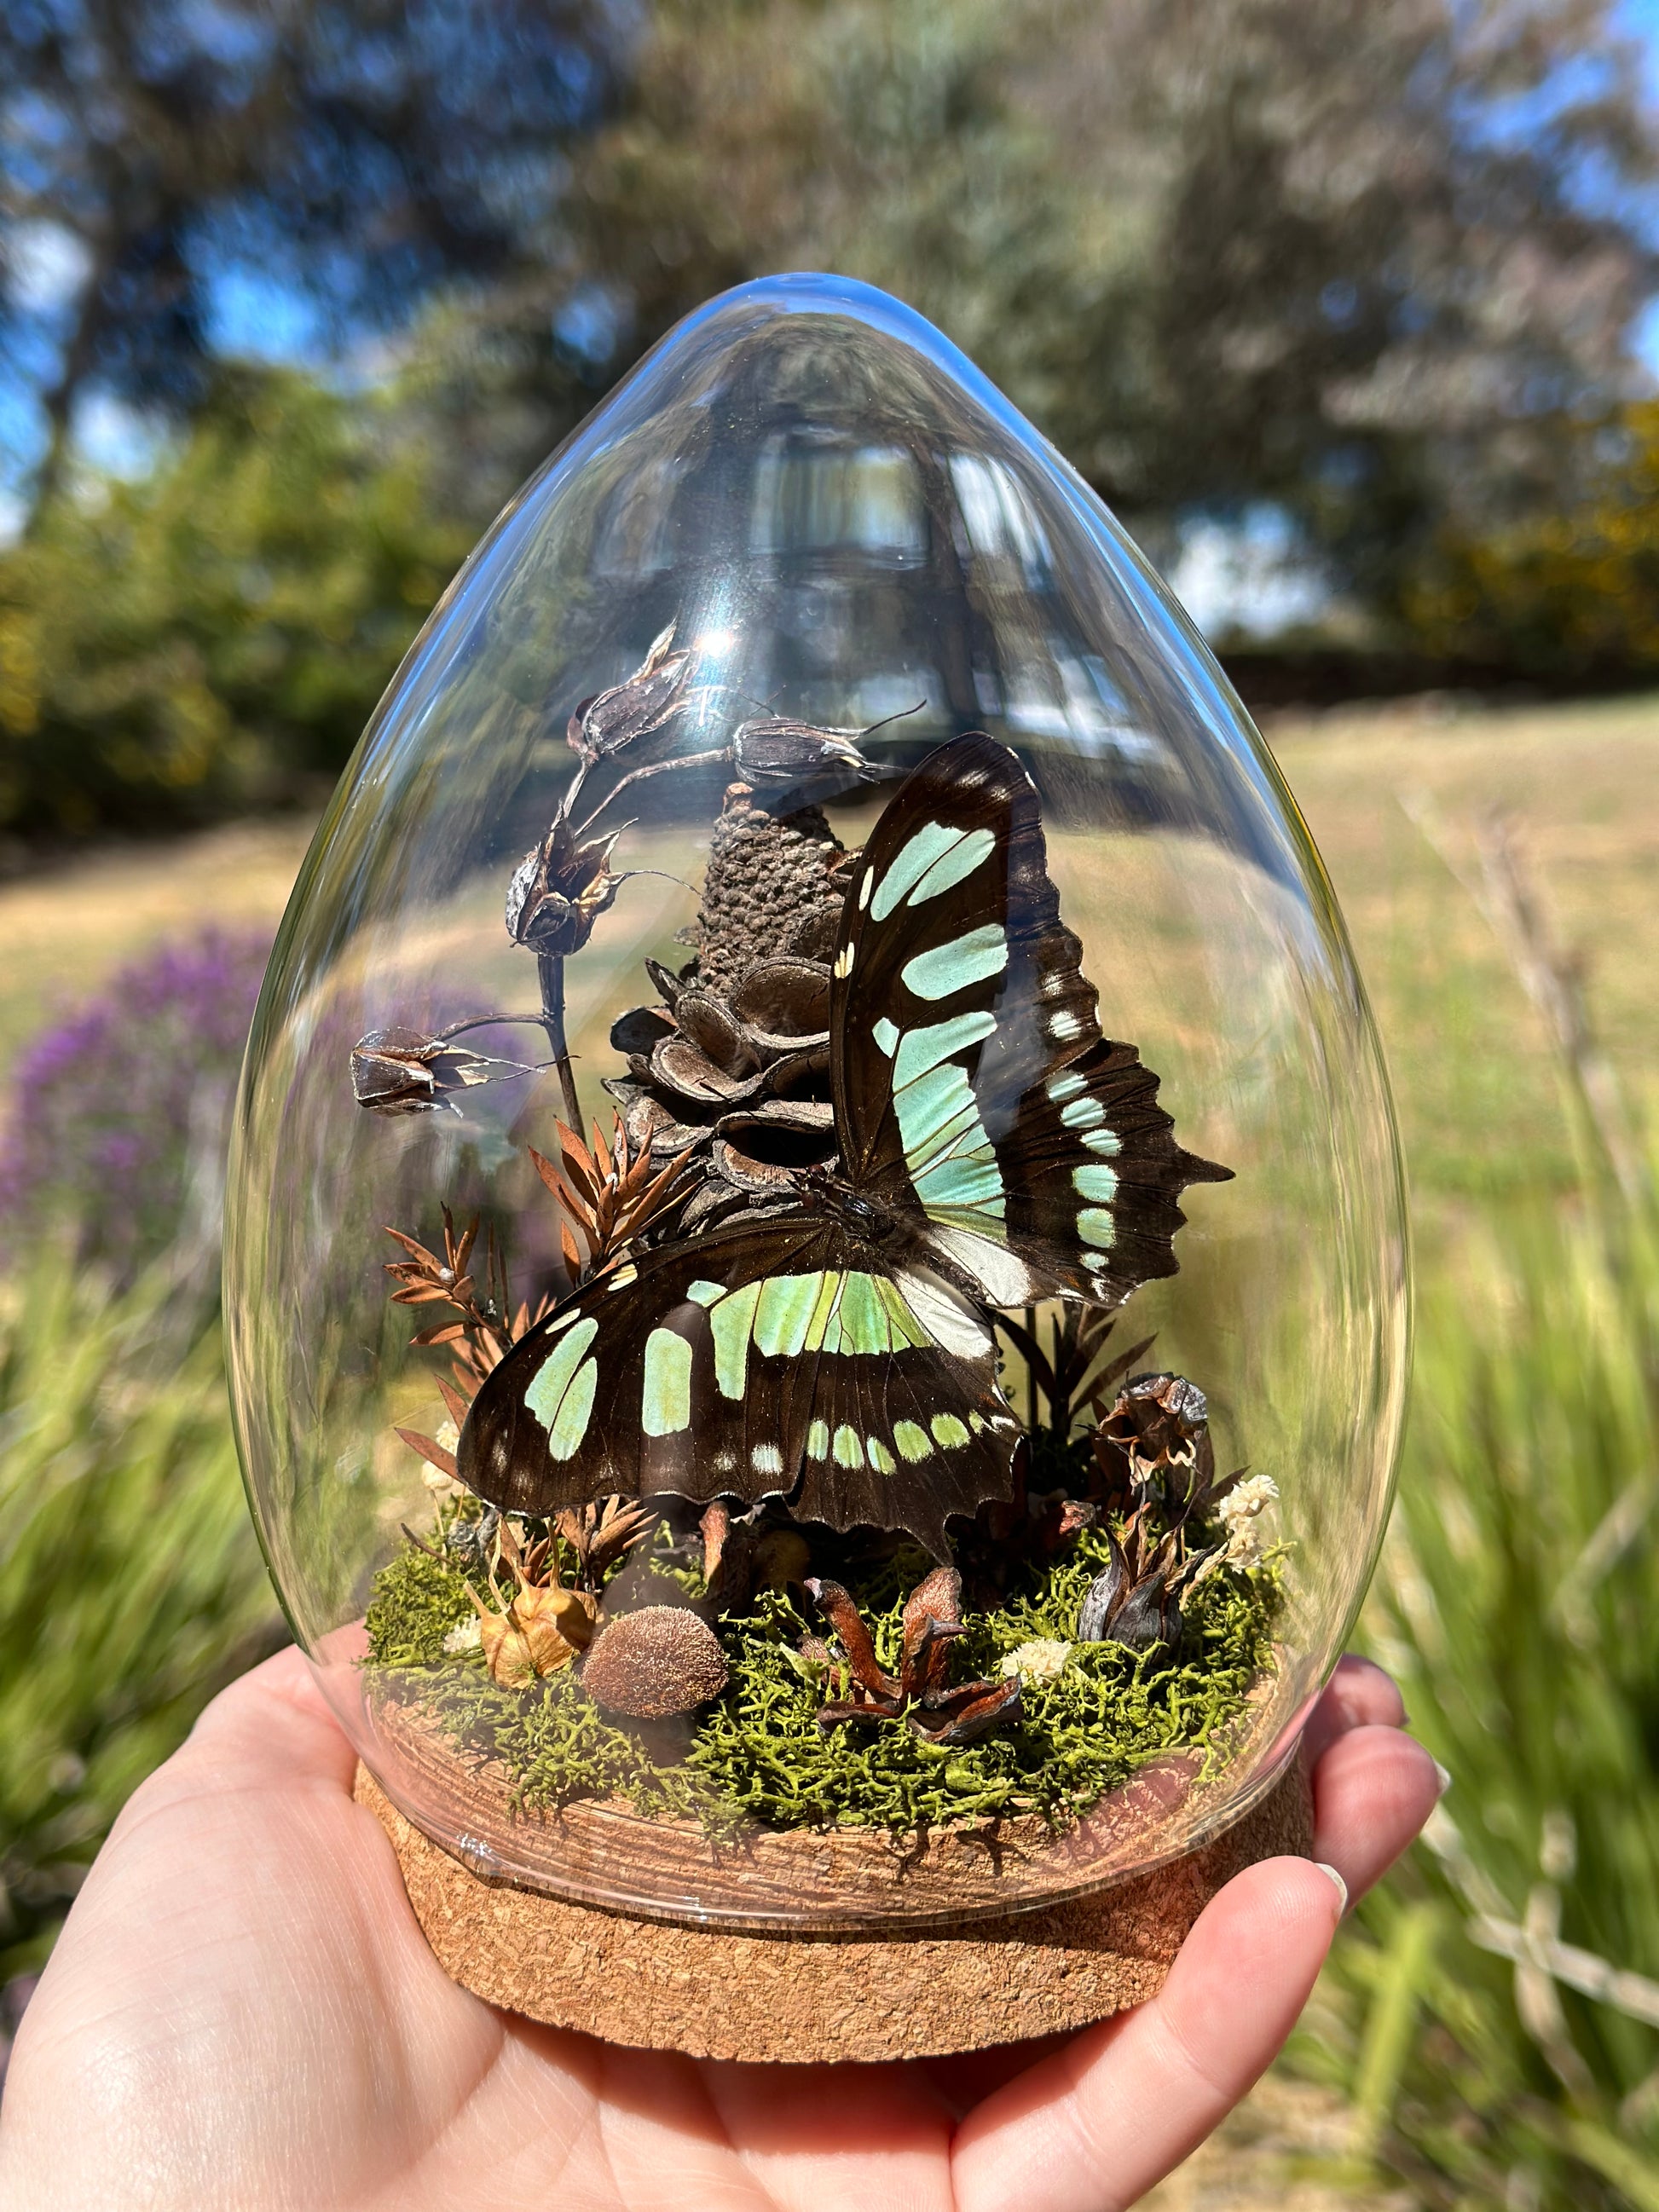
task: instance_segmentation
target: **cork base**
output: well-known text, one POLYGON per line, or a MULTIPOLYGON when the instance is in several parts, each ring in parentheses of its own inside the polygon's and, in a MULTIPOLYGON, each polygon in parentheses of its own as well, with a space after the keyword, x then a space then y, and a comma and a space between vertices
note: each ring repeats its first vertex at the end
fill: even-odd
POLYGON ((1077 2029, 1154 1996, 1186 1934, 1211 1897, 1243 1867, 1275 1855, 1307 1855, 1312 1847, 1312 1797, 1300 1759, 1238 1823, 1198 1852, 1079 1899, 961 1929, 881 1936, 742 1934, 635 1918, 483 1881, 411 1826, 360 1765, 354 1794, 380 1820, 393 1844, 412 1905, 438 1960, 453 1978, 489 2002, 550 2025, 580 2030, 614 2043, 715 2058, 786 2062, 899 2060, 957 2052, 1077 2029))

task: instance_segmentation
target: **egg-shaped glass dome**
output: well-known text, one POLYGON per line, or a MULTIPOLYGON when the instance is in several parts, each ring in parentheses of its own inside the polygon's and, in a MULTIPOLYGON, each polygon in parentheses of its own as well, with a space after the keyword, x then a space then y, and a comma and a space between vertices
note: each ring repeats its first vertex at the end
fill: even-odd
POLYGON ((1237 1817, 1279 1774, 1357 1609, 1386 1519, 1404 1386, 1407 1266, 1395 1139, 1376 1043, 1330 884, 1266 750, 1193 627, 1091 491, 941 334, 891 298, 847 281, 803 276, 746 285, 676 328, 523 489, 466 564, 405 661, 330 804, 296 886, 260 1000, 237 1112, 226 1264, 234 1397, 250 1494, 289 1618, 363 1760, 411 1821, 478 1872, 597 1905, 729 1927, 880 1929, 998 1916, 1080 1893, 1189 1848, 1237 1817))

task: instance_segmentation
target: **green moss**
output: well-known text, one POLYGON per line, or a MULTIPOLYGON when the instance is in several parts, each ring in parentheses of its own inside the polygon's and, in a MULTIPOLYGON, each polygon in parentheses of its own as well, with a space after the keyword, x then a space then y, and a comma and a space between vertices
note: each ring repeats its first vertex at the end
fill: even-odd
MULTIPOLYGON (((715 1831, 750 1819, 776 1828, 830 1824, 902 1830, 994 1814, 1034 1814, 1064 1827, 1150 1760, 1175 1752, 1197 1755, 1204 1772, 1270 1658, 1279 1570, 1212 1575, 1190 1599, 1180 1651, 1157 1662, 1115 1644, 1077 1644, 1055 1680, 1027 1686, 1021 1720, 973 1746, 947 1749, 927 1743, 902 1723, 818 1728, 828 1669, 800 1656, 801 1638, 823 1632, 782 1595, 763 1595, 750 1614, 717 1623, 732 1670, 731 1687, 691 1729, 624 1729, 599 1714, 568 1669, 518 1692, 492 1682, 479 1653, 446 1656, 444 1638, 473 1613, 460 1572, 412 1546, 380 1572, 368 1618, 372 1665, 386 1671, 388 1690, 420 1707, 468 1749, 501 1759, 525 1804, 552 1807, 580 1797, 619 1796, 651 1817, 696 1817, 715 1831)), ((957 1652, 956 1680, 1000 1674, 1004 1658, 1029 1639, 1072 1640, 1084 1592, 1107 1561, 1104 1536, 1087 1531, 1059 1563, 1030 1573, 997 1612, 969 1613, 957 1652)), ((854 1589, 884 1664, 896 1666, 903 1599, 929 1563, 902 1553, 867 1575, 854 1589)))
POLYGON ((376 1576, 365 1620, 372 1658, 380 1666, 425 1668, 443 1662, 445 1638, 476 1613, 460 1573, 411 1544, 376 1576))

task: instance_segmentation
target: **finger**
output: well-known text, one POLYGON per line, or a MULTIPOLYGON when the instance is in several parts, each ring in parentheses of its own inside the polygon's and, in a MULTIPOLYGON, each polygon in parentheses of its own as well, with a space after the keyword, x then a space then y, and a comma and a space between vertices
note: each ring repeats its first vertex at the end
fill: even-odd
POLYGON ((1247 1869, 1215 1896, 1194 1925, 1159 1995, 1146 2005, 1086 2033, 975 2109, 960 2129, 953 2152, 958 2212, 1121 2212, 1175 2166, 1243 2095, 1278 2052, 1311 1990, 1339 1920, 1344 1899, 1332 1875, 1304 1860, 1280 1857, 1247 1869))
POLYGON ((1428 1751, 1395 1727, 1370 1725, 1350 1729, 1332 1744, 1314 1770, 1315 1857, 1337 1869, 1355 1899, 1379 1880, 1420 1831, 1441 1792, 1441 1772, 1428 1751))
POLYGON ((1340 1662, 1308 1722, 1304 1736, 1307 1759, 1316 1763, 1339 1736, 1351 1729, 1373 1724, 1400 1728, 1407 1721, 1403 1699, 1392 1678, 1373 1662, 1355 1654, 1346 1655, 1340 1662))

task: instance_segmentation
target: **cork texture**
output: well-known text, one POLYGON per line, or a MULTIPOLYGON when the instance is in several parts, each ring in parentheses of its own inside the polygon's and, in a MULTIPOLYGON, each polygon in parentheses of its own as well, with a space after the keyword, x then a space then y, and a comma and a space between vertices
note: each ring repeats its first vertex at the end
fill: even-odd
POLYGON ((1211 1897, 1244 1866, 1279 1855, 1308 1855, 1312 1842, 1312 1796, 1300 1760, 1247 1815, 1199 1852, 1080 1899, 962 1927, 879 1936, 743 1934, 636 1918, 480 1880, 404 1820, 361 1765, 354 1794, 381 1821, 395 1847, 411 1905, 438 1960, 453 1978, 488 2002, 548 2024, 583 2031, 613 2043, 714 2058, 787 2062, 898 2060, 951 2053, 1078 2029, 1154 1996, 1186 1934, 1211 1897))

